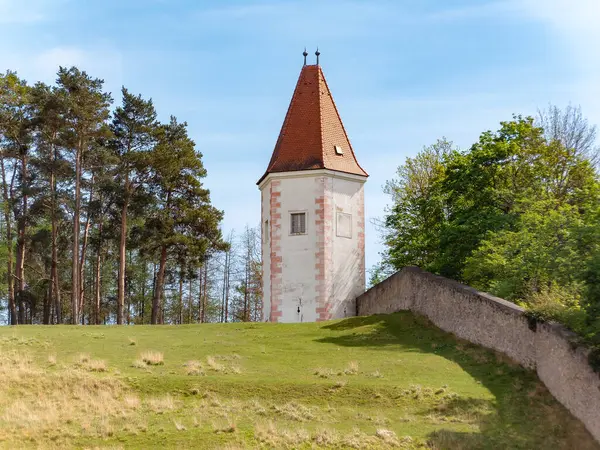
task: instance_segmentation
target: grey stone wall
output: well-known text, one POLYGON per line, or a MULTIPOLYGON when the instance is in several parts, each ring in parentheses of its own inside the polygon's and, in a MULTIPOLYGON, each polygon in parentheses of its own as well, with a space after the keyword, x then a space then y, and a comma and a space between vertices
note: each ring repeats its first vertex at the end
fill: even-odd
POLYGON ((573 343, 574 335, 559 324, 533 324, 525 317, 523 309, 511 303, 448 279, 421 270, 415 267, 407 267, 372 288, 357 298, 357 315, 387 314, 407 309, 428 317, 436 326, 463 339, 506 354, 523 366, 535 370, 541 380, 549 390, 572 414, 583 422, 596 440, 600 442, 600 375, 592 370, 587 361, 588 350, 573 343))

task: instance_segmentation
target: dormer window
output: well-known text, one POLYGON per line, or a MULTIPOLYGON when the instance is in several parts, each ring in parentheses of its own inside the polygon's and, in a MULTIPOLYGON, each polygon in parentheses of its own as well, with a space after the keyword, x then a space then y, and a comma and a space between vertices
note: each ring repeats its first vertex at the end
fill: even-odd
POLYGON ((341 147, 337 145, 334 145, 334 148, 336 155, 343 155, 343 151, 341 147))

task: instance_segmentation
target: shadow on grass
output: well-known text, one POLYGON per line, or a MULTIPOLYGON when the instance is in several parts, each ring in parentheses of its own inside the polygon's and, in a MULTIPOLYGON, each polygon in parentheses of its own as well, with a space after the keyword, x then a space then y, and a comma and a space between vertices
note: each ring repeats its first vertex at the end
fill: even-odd
POLYGON ((340 335, 318 339, 317 342, 330 343, 340 346, 382 348, 389 346, 399 346, 406 350, 432 354, 453 361, 489 390, 495 396, 495 401, 488 401, 476 398, 454 398, 445 403, 441 411, 438 405, 422 415, 438 415, 441 419, 439 430, 429 435, 428 443, 431 448, 440 449, 600 449, 588 432, 541 384, 536 374, 517 365, 504 356, 469 343, 441 330, 430 323, 426 318, 406 312, 392 314, 350 318, 323 326, 324 329, 345 333, 340 335), (477 426, 478 432, 468 433, 445 429, 443 421, 466 421, 477 426))

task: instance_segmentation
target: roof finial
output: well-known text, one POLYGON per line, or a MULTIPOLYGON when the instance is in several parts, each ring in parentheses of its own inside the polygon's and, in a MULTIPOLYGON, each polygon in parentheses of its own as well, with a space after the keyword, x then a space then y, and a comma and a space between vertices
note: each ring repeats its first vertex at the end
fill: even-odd
POLYGON ((303 54, 304 58, 304 65, 306 65, 306 59, 308 55, 307 50, 306 52, 306 48, 305 46, 303 54))
POLYGON ((319 65, 319 57, 320 53, 318 49, 318 46, 317 49, 315 53, 316 57, 316 65, 319 65))

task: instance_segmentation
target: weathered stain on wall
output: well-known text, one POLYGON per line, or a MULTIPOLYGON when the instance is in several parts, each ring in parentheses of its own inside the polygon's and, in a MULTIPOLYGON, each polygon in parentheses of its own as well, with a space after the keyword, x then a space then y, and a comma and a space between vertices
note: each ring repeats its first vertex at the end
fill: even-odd
POLYGON ((385 314, 407 309, 428 317, 436 326, 474 343, 505 353, 523 366, 535 370, 539 377, 556 399, 562 403, 574 416, 581 420, 596 440, 600 442, 600 376, 587 364, 588 349, 574 344, 574 334, 557 324, 531 323, 525 315, 523 309, 511 303, 448 279, 421 270, 415 267, 407 267, 367 291, 356 299, 357 315, 385 314))

